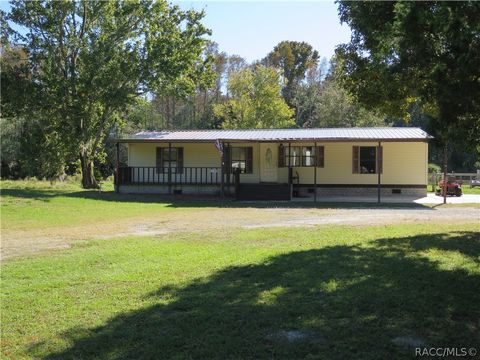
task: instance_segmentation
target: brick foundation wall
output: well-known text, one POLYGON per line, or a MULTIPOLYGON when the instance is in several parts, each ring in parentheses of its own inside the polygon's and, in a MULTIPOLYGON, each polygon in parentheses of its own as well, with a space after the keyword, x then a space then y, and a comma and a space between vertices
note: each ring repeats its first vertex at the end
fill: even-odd
MULTIPOLYGON (((317 192, 318 196, 377 196, 377 187, 362 187, 358 186, 352 187, 332 187, 318 187, 317 192)), ((405 186, 399 187, 384 185, 381 189, 381 195, 394 197, 399 196, 423 197, 427 195, 427 191, 426 187, 413 186, 411 187, 405 186)), ((166 185, 119 185, 119 193, 146 194, 169 194, 169 187, 166 185)), ((181 194, 216 195, 220 195, 220 186, 216 185, 200 186, 190 185, 172 186, 172 194, 176 190, 181 190, 181 194)), ((303 186, 298 189, 300 196, 313 196, 314 186, 303 186)), ((225 193, 233 195, 235 191, 233 186, 229 187, 225 186, 225 193)))
MULTIPOLYGON (((377 188, 369 187, 329 187, 327 188, 317 188, 317 195, 322 196, 377 196, 377 188)), ((396 187, 382 186, 381 191, 381 196, 414 196, 423 197, 427 196, 427 192, 426 185, 424 188, 414 187, 396 187)), ((302 187, 299 190, 299 196, 313 196, 314 188, 302 187)))
MULTIPOLYGON (((169 187, 166 185, 119 185, 119 193, 132 194, 169 194, 169 187)), ((187 185, 177 186, 172 185, 172 194, 177 190, 181 190, 181 194, 216 195, 220 195, 220 186, 216 185, 206 186, 187 185)), ((233 187, 229 188, 230 187, 225 186, 225 192, 228 196, 229 193, 234 193, 233 187)))

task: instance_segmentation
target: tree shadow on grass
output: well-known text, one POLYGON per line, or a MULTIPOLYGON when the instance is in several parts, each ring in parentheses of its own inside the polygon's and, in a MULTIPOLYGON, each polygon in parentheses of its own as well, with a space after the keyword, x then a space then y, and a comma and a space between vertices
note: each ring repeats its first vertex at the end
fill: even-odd
POLYGON ((33 355, 47 359, 99 358, 104 359, 159 359, 172 358, 213 359, 304 358, 339 359, 395 359, 415 356, 412 345, 399 346, 395 339, 411 339, 427 346, 474 346, 479 343, 480 317, 480 276, 458 269, 448 271, 440 269, 437 263, 411 250, 418 248, 424 249, 445 243, 447 247, 478 256, 480 252, 479 234, 470 232, 377 240, 364 246, 338 246, 288 253, 272 257, 262 263, 227 268, 207 278, 201 278, 185 287, 164 287, 146 296, 154 298, 159 302, 153 306, 113 317, 103 326, 90 329, 73 328, 63 335, 72 343, 71 347, 61 352, 48 354, 48 348, 41 344, 31 349, 33 355))
POLYGON ((56 189, 2 189, 2 195, 11 197, 49 202, 52 198, 59 197, 77 198, 125 203, 164 203, 168 207, 176 208, 195 207, 201 208, 216 207, 253 208, 303 208, 307 209, 314 208, 361 209, 379 209, 392 208, 426 210, 435 210, 430 207, 422 204, 413 203, 393 203, 391 202, 378 204, 373 202, 315 202, 277 201, 237 201, 231 197, 227 197, 222 201, 220 197, 216 195, 173 195, 151 194, 118 194, 113 191, 107 191, 101 192, 93 190, 77 191, 74 192, 66 190, 56 189))
POLYGON ((30 199, 42 201, 49 201, 49 199, 56 197, 64 196, 68 196, 70 192, 65 190, 50 189, 46 190, 40 189, 10 189, 1 189, 1 195, 16 198, 26 199, 30 199))

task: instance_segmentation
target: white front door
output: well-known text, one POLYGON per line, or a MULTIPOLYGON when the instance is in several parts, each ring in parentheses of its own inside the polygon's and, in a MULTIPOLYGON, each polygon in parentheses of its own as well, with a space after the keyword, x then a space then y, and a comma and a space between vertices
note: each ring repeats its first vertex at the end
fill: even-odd
POLYGON ((277 182, 278 178, 277 164, 278 158, 278 148, 276 144, 265 143, 260 143, 260 182, 277 182))

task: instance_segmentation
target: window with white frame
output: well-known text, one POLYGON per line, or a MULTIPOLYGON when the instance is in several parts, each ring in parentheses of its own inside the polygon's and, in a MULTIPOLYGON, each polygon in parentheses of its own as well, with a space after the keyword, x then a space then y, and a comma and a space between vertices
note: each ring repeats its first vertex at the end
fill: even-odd
POLYGON ((291 147, 283 146, 279 146, 279 153, 280 157, 279 162, 279 167, 289 167, 287 166, 296 167, 324 167, 324 146, 289 146, 291 147))
POLYGON ((239 170, 241 174, 242 173, 252 173, 253 171, 252 161, 253 161, 252 157, 253 149, 252 147, 230 147, 229 149, 230 163, 230 167, 233 173, 234 172, 239 170))

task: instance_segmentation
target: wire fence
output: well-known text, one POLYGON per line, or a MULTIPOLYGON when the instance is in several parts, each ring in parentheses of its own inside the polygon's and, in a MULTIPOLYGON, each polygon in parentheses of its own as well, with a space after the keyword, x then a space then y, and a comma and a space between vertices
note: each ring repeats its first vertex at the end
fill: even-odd
MULTIPOLYGON (((455 181, 462 185, 467 185, 475 187, 476 186, 480 187, 479 180, 480 182, 480 170, 475 173, 457 173, 453 172, 447 173, 447 179, 450 181, 455 181)), ((443 173, 439 172, 429 173, 428 180, 429 185, 437 186, 439 182, 443 179, 443 173)))

